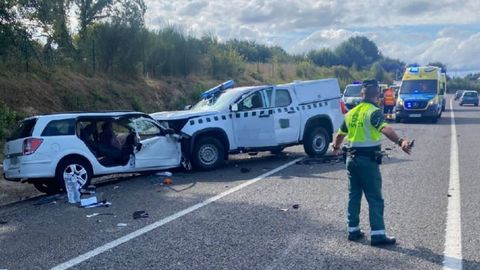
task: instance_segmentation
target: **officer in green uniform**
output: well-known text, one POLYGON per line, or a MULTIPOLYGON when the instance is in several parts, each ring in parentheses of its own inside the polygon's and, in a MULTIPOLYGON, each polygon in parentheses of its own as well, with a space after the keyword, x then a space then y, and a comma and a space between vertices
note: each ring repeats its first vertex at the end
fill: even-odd
POLYGON ((410 155, 411 148, 409 140, 400 138, 384 119, 382 112, 377 106, 378 102, 379 89, 377 81, 373 80, 363 81, 362 94, 363 101, 353 109, 347 113, 343 124, 338 132, 332 145, 334 154, 340 154, 340 146, 346 136, 350 144, 347 153, 346 167, 348 172, 349 186, 348 217, 348 240, 355 241, 362 239, 365 235, 359 226, 359 218, 361 206, 361 199, 364 192, 369 206, 369 216, 371 231, 371 245, 375 246, 395 244, 396 239, 386 235, 383 215, 384 209, 384 202, 381 191, 382 187, 382 178, 380 172, 379 165, 381 162, 381 135, 383 134, 389 139, 400 146, 403 151, 410 155))

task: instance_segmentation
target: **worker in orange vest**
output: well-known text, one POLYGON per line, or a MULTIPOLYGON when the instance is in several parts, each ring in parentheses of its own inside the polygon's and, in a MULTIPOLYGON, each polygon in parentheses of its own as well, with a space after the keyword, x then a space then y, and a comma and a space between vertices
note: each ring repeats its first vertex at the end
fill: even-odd
POLYGON ((392 88, 388 88, 384 93, 384 110, 385 118, 388 119, 392 119, 393 111, 393 109, 395 105, 395 94, 392 88))

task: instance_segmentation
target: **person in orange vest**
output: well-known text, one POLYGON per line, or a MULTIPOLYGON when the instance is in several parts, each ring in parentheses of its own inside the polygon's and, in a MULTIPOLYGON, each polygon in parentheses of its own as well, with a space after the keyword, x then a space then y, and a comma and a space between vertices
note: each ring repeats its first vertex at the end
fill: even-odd
POLYGON ((392 117, 393 109, 395 105, 395 94, 392 88, 388 88, 384 93, 384 114, 385 114, 387 119, 391 119, 392 117))

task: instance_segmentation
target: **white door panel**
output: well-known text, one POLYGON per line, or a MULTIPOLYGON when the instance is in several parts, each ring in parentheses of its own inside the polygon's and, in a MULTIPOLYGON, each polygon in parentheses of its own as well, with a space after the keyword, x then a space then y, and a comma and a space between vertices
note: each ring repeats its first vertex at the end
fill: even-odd
POLYGON ((141 141, 142 146, 140 150, 135 155, 135 169, 142 169, 158 167, 172 167, 178 165, 180 162, 180 144, 175 138, 168 136, 158 136, 150 138, 141 141))

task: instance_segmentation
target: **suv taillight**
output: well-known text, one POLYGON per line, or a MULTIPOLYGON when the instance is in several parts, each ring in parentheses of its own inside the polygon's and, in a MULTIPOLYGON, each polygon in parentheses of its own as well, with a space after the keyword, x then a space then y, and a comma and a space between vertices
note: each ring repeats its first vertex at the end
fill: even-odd
POLYGON ((340 101, 340 105, 342 113, 342 114, 346 114, 347 113, 347 109, 344 101, 341 99, 340 101))
POLYGON ((25 139, 23 143, 23 155, 29 155, 35 153, 35 152, 43 142, 43 139, 33 138, 27 138, 29 139, 25 139))

